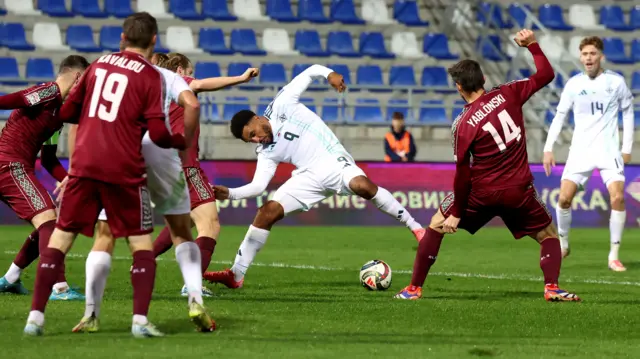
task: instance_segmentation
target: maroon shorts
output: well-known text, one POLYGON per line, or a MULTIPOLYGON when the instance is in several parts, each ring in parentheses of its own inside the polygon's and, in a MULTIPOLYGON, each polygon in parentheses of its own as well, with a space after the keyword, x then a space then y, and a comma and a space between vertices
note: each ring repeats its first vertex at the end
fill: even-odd
MULTIPOLYGON (((473 191, 469 196, 467 208, 460 221, 459 227, 473 234, 495 217, 500 217, 516 239, 537 233, 545 228, 552 222, 552 218, 548 210, 540 198, 534 186, 532 184, 522 187, 515 187, 506 189, 489 191, 473 191)), ((444 198, 440 206, 440 211, 444 214, 445 218, 449 216, 453 204, 455 200, 453 193, 444 198)))
POLYGON ((189 189, 191 205, 192 210, 205 203, 215 202, 215 196, 210 184, 209 180, 203 170, 198 167, 185 167, 184 170, 189 189))
POLYGON ((56 207, 50 195, 37 179, 33 170, 27 169, 21 162, 0 162, 0 199, 4 202, 16 213, 18 217, 24 220, 29 221, 38 214, 48 210, 55 210, 56 207))
POLYGON ((56 227, 66 232, 81 233, 89 237, 93 236, 96 221, 102 208, 104 208, 107 216, 107 222, 115 238, 148 234, 153 231, 153 219, 149 193, 145 184, 132 186, 107 183, 92 179, 70 176, 64 194, 60 207, 60 211, 56 227))

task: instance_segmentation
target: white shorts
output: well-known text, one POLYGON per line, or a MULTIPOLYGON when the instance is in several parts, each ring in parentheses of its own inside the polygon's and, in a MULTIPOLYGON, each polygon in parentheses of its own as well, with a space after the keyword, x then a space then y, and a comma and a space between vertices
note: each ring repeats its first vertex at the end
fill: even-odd
MULTIPOLYGON (((147 184, 154 207, 154 211, 163 215, 172 215, 189 214, 191 209, 189 192, 180 157, 176 149, 163 149, 154 144, 150 139, 147 132, 142 141, 142 153, 145 159, 147 176, 147 184)), ((106 213, 102 210, 99 216, 99 220, 106 220, 106 213)))
POLYGON ((562 176, 562 180, 568 180, 575 183, 578 187, 583 188, 590 177, 594 169, 598 169, 602 178, 604 184, 608 187, 610 183, 617 182, 625 182, 624 165, 621 154, 617 153, 608 155, 601 155, 594 158, 583 154, 577 155, 573 155, 570 151, 562 176))
POLYGON ((352 195, 353 193, 349 186, 350 181, 357 176, 367 176, 357 165, 352 163, 342 168, 340 168, 323 177, 315 174, 309 171, 302 172, 294 175, 279 188, 274 194, 272 200, 276 201, 284 207, 285 216, 291 213, 310 210, 314 205, 335 194, 342 195, 352 195))

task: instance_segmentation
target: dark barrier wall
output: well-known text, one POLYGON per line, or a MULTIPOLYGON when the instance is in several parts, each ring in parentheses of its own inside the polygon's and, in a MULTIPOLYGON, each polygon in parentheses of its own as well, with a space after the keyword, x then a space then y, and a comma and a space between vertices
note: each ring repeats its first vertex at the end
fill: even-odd
MULTIPOLYGON (((442 199, 451 190, 455 168, 453 164, 430 163, 402 164, 393 164, 373 162, 362 162, 358 164, 375 183, 388 189, 422 224, 426 225, 442 199)), ((395 225, 397 221, 378 211, 374 206, 355 196, 338 197, 334 196, 324 201, 311 211, 286 218, 282 224, 295 225, 395 225)), ((595 171, 584 192, 579 193, 573 203, 573 226, 594 227, 608 227, 610 208, 607 191, 602 182, 599 173, 595 171)), ((232 224, 247 225, 251 223, 256 211, 290 175, 294 167, 282 164, 267 191, 260 197, 253 199, 219 202, 222 224, 232 224)), ((251 181, 255 167, 255 161, 205 161, 200 164, 213 183, 234 187, 243 185, 251 181)), ((533 165, 532 170, 535 177, 535 184, 543 201, 555 216, 555 208, 558 198, 562 166, 557 166, 550 177, 546 177, 541 165, 533 165)), ((625 191, 629 226, 640 224, 640 166, 630 166, 625 169, 627 181, 625 191)), ((0 224, 17 224, 22 223, 6 205, 0 205, 0 224)), ((54 189, 55 182, 44 169, 37 164, 37 176, 50 192, 54 189)), ((501 224, 499 219, 492 224, 501 224)), ((67 161, 63 159, 63 165, 67 166, 67 161)))

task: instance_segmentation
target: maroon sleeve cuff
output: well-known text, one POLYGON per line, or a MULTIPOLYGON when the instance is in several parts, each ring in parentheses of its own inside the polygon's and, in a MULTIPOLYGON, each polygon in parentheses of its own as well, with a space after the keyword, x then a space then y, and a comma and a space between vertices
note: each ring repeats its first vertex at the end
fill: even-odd
POLYGON ((46 145, 42 147, 41 154, 41 163, 44 168, 49 172, 56 181, 61 182, 68 174, 66 170, 62 165, 56 155, 57 146, 53 145, 46 145))

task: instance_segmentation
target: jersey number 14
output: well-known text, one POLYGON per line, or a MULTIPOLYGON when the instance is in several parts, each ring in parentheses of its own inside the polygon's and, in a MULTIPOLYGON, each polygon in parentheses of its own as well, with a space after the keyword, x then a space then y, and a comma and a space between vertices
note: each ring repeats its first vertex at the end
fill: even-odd
POLYGON ((494 126, 488 121, 482 128, 484 131, 489 132, 492 136, 500 151, 506 150, 506 145, 514 140, 519 141, 521 138, 521 128, 516 125, 511 117, 506 110, 503 110, 498 113, 498 118, 502 126, 503 131, 505 139, 504 142, 500 135, 494 126))
POLYGON ((118 73, 110 73, 107 77, 107 70, 103 69, 96 69, 94 73, 96 78, 89 109, 89 117, 96 117, 96 112, 99 119, 109 122, 115 121, 117 116, 118 111, 128 84, 128 76, 118 73), (104 102, 110 103, 108 108, 104 102))

